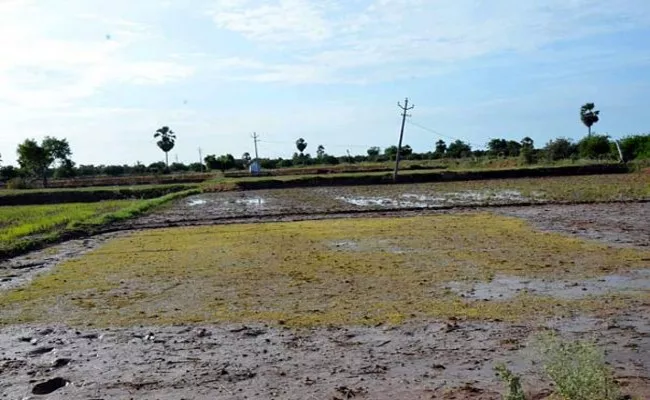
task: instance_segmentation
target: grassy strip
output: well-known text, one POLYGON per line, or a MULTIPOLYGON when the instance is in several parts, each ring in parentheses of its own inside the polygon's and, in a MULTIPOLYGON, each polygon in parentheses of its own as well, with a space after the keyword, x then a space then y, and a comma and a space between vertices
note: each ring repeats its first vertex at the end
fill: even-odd
MULTIPOLYGON (((85 205, 74 205, 82 211, 67 215, 47 216, 47 210, 42 214, 44 219, 40 221, 30 221, 27 228, 23 226, 12 226, 0 233, 0 260, 17 256, 26 252, 41 248, 49 244, 91 235, 107 225, 116 222, 132 218, 152 210, 176 199, 200 193, 200 189, 192 189, 179 192, 170 193, 162 197, 146 200, 133 201, 125 207, 102 213, 98 215, 85 205)), ((120 202, 110 202, 114 206, 120 202)), ((13 207, 6 209, 10 212, 13 207)))
POLYGON ((109 200, 140 199, 149 199, 159 197, 171 193, 197 188, 198 184, 173 184, 169 185, 152 185, 132 187, 102 187, 71 189, 47 189, 25 190, 0 190, 0 206, 15 205, 44 204, 77 203, 88 203, 109 200))
MULTIPOLYGON (((398 178, 398 183, 418 183, 497 179, 567 176, 625 173, 629 172, 629 166, 621 164, 594 164, 592 165, 582 165, 496 169, 492 168, 448 171, 433 170, 425 170, 403 171, 398 178)), ((355 173, 317 175, 262 177, 234 178, 224 178, 207 182, 202 185, 206 191, 217 191, 244 190, 325 186, 377 185, 394 183, 392 174, 381 172, 361 172, 355 173)))

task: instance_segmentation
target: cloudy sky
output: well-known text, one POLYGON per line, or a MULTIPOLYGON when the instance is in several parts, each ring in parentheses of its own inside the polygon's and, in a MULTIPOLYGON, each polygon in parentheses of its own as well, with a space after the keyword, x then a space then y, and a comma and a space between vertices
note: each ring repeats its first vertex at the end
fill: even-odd
POLYGON ((170 159, 188 162, 198 159, 198 146, 206 153, 239 155, 253 149, 251 132, 261 134, 260 156, 292 156, 296 137, 304 137, 312 154, 319 143, 331 154, 362 153, 371 145, 385 147, 395 143, 401 121, 396 103, 408 96, 415 105, 404 139, 417 151, 430 150, 437 139, 459 138, 481 147, 492 137, 519 139, 529 134, 539 146, 556 135, 578 138, 586 132, 578 117, 580 104, 592 100, 602 111, 602 120, 594 129, 615 137, 647 131, 647 98, 650 87, 650 2, 646 0, 285 0, 60 0, 56 1, 0 0, 0 152, 5 164, 15 162, 15 146, 24 139, 52 135, 69 139, 77 164, 154 162, 164 157, 151 136, 158 127, 169 124, 179 137, 170 159))

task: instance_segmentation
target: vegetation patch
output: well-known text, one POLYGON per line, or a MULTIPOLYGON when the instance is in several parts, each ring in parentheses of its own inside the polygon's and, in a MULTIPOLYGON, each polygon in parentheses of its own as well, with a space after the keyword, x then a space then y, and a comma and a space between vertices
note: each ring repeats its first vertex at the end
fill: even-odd
POLYGON ((132 200, 151 199, 169 194, 193 189, 199 186, 195 184, 171 184, 167 185, 150 185, 131 187, 102 187, 67 189, 45 189, 23 190, 0 190, 0 206, 73 203, 86 203, 110 200, 122 200, 127 199, 132 200))
POLYGON ((137 323, 160 324, 228 321, 260 321, 297 326, 396 323, 412 318, 445 317, 516 320, 584 312, 623 309, 635 303, 648 301, 648 293, 618 293, 575 299, 562 299, 525 293, 501 301, 482 301, 462 298, 445 286, 452 281, 485 282, 500 274, 555 279, 582 279, 647 267, 650 251, 616 248, 554 234, 537 232, 518 219, 485 214, 469 214, 391 219, 355 219, 166 229, 140 232, 115 240, 79 259, 70 261, 35 279, 28 287, 0 294, 1 323, 62 321, 69 324, 126 325, 137 323))
POLYGON ((52 205, 5 206, 0 208, 0 259, 10 257, 57 241, 63 238, 80 237, 91 233, 95 230, 110 223, 134 217, 177 198, 199 193, 197 189, 173 193, 158 198, 147 200, 124 200, 52 205))
MULTIPOLYGON (((479 169, 450 171, 428 170, 415 170, 403 171, 398 178, 398 182, 407 183, 441 182, 517 178, 545 177, 624 173, 629 172, 629 166, 622 164, 590 164, 586 165, 557 166, 553 167, 530 167, 499 169, 479 169)), ((392 174, 383 172, 363 172, 359 173, 342 173, 319 175, 291 175, 270 177, 222 178, 202 184, 208 191, 214 188, 218 191, 224 190, 225 184, 232 184, 233 188, 241 190, 270 189, 321 186, 342 186, 390 184, 395 182, 392 174)))

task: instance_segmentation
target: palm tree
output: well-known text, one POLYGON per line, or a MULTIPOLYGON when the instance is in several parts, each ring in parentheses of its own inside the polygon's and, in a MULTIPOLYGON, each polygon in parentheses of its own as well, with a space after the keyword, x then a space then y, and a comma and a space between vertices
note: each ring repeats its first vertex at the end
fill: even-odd
POLYGON ((302 138, 299 138, 296 142, 296 146, 301 155, 302 156, 305 149, 306 149, 307 145, 306 141, 302 138))
POLYGON ((248 166, 251 162, 251 156, 249 152, 246 152, 242 154, 242 161, 243 161, 245 166, 248 166))
POLYGON ((594 103, 585 103, 581 108, 580 113, 580 117, 583 124, 588 127, 588 136, 591 137, 591 128, 593 124, 599 122, 599 115, 600 111, 595 109, 594 103))
POLYGON ((324 157, 325 153, 325 149, 323 145, 319 145, 317 149, 317 155, 318 159, 322 159, 324 157))
POLYGON ((172 150, 175 144, 176 136, 174 132, 167 126, 163 126, 163 127, 157 130, 154 135, 154 138, 160 138, 157 142, 157 146, 165 153, 166 161, 166 166, 169 167, 168 160, 168 152, 172 150))

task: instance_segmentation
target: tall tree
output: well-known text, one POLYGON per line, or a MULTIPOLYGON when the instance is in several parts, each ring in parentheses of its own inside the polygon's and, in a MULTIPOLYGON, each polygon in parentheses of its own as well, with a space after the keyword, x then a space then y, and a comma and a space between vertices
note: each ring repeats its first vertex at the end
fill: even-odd
POLYGON ((375 161, 378 157, 380 153, 381 149, 378 147, 375 146, 368 149, 367 148, 368 159, 372 161, 375 161))
POLYGON ((325 149, 323 145, 319 145, 317 148, 317 157, 319 160, 323 159, 323 158, 325 154, 325 149))
POLYGON ((450 143, 447 149, 447 155, 452 158, 462 158, 471 156, 471 146, 467 143, 460 140, 457 140, 451 143, 450 143))
POLYGON ((600 111, 595 109, 595 103, 585 103, 581 108, 580 113, 580 117, 582 122, 588 129, 588 136, 591 136, 591 128, 595 123, 599 122, 599 115, 600 111))
POLYGON ((435 147, 434 156, 436 158, 443 158, 447 150, 447 146, 445 142, 441 139, 435 143, 435 147))
POLYGON ((249 166, 251 162, 252 159, 250 153, 248 152, 246 152, 242 154, 242 160, 244 164, 244 166, 249 166))
POLYGON ((47 136, 40 145, 34 139, 26 139, 23 143, 19 144, 17 149, 18 161, 22 169, 34 176, 40 177, 43 181, 43 186, 47 187, 48 170, 55 161, 59 161, 62 166, 69 164, 72 152, 66 139, 59 139, 47 136))
POLYGON ((300 153, 301 157, 303 154, 303 153, 307 146, 307 142, 302 138, 300 138, 296 140, 296 147, 300 153))
POLYGON ((165 153, 165 163, 167 168, 169 167, 168 158, 168 152, 174 148, 176 137, 175 133, 167 126, 163 126, 154 133, 154 138, 160 138, 157 142, 157 146, 165 153))

